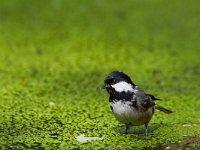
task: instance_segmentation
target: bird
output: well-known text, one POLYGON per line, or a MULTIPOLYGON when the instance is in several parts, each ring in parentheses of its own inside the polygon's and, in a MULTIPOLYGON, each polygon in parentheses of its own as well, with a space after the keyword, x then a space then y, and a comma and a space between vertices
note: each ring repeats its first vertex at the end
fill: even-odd
POLYGON ((156 109, 168 114, 172 113, 172 110, 163 107, 155 103, 156 100, 160 100, 161 99, 157 98, 151 94, 146 93, 139 87, 135 84, 133 82, 130 77, 126 74, 120 71, 111 71, 105 79, 102 87, 108 92, 109 96, 109 101, 110 107, 116 119, 120 122, 124 124, 125 124, 125 133, 127 134, 130 127, 132 126, 136 126, 145 125, 145 134, 147 137, 148 133, 148 124, 150 121, 154 113, 155 108, 156 109))

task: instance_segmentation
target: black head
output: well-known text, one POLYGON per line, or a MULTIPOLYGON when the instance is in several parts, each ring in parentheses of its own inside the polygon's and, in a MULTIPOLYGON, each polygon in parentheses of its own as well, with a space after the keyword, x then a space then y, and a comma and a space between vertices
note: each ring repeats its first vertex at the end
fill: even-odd
POLYGON ((109 73, 107 77, 105 78, 104 83, 104 88, 105 88, 109 91, 113 90, 112 89, 112 85, 113 85, 115 84, 123 81, 127 83, 133 85, 131 86, 135 86, 135 84, 131 81, 130 77, 122 72, 118 71, 111 71, 113 72, 109 73))

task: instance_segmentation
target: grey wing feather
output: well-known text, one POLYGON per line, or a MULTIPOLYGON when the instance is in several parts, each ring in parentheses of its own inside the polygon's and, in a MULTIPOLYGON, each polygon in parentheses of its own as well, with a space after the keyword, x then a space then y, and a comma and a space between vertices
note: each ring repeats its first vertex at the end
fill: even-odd
POLYGON ((148 94, 147 94, 151 99, 155 101, 156 100, 162 100, 160 98, 156 98, 154 95, 148 94))
POLYGON ((150 94, 147 94, 141 89, 136 86, 136 88, 138 91, 136 94, 139 99, 142 100, 142 104, 141 105, 145 108, 151 107, 154 106, 154 108, 159 110, 163 112, 168 114, 173 112, 173 111, 163 107, 164 106, 162 106, 155 104, 154 100, 155 102, 155 100, 159 100, 161 99, 157 98, 154 96, 150 94))
POLYGON ((147 108, 154 106, 155 104, 151 97, 152 96, 150 96, 144 92, 144 91, 137 87, 137 91, 136 94, 137 100, 138 98, 140 102, 142 107, 147 108))
POLYGON ((164 106, 157 105, 156 103, 155 108, 156 109, 157 109, 165 113, 170 114, 168 113, 173 113, 173 111, 163 107, 164 106))

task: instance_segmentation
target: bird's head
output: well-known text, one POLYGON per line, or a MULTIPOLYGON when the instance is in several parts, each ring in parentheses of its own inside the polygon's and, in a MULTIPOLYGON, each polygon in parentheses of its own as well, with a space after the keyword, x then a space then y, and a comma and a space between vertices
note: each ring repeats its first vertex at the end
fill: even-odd
POLYGON ((105 78, 103 88, 104 88, 109 92, 107 93, 112 94, 116 92, 132 92, 135 85, 130 78, 130 77, 122 72, 116 71, 111 71, 113 72, 109 73, 107 77, 105 78))

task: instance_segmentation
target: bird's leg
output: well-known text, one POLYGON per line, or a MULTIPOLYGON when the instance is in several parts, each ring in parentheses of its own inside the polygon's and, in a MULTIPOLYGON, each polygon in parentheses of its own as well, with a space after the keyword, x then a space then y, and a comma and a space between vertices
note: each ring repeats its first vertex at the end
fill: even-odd
POLYGON ((148 136, 148 127, 147 129, 148 123, 145 123, 145 130, 146 134, 144 135, 148 136))
POLYGON ((125 125, 125 134, 129 134, 128 133, 129 126, 127 125, 125 125))

